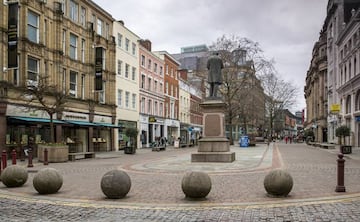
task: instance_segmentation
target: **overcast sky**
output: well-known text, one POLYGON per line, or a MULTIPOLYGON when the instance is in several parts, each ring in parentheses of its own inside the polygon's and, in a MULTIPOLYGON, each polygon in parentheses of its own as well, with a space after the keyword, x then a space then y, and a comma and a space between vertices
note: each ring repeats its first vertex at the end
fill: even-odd
POLYGON ((328 0, 175 0, 148 0, 144 1, 122 0, 113 1, 107 0, 92 0, 112 15, 114 19, 124 21, 126 27, 135 33, 141 38, 151 40, 153 51, 160 50, 165 50, 171 53, 180 53, 180 47, 203 44, 210 45, 223 35, 234 35, 248 38, 259 43, 268 58, 276 61, 275 67, 284 80, 293 82, 299 88, 298 105, 292 111, 299 110, 305 107, 305 100, 303 95, 306 73, 309 67, 313 45, 318 39, 326 14, 326 8, 328 0))

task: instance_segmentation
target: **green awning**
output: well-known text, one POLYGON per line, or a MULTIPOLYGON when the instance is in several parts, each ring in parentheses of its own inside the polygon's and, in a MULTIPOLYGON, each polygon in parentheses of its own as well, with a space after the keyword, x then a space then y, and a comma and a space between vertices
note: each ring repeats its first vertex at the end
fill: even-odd
MULTIPOLYGON (((23 121, 26 122, 43 123, 50 123, 50 119, 41 118, 25 117, 17 117, 11 116, 8 118, 15 120, 23 121)), ((58 124, 65 124, 66 122, 60 120, 54 119, 53 118, 53 123, 58 124)))
POLYGON ((94 123, 97 125, 103 127, 119 128, 122 128, 122 126, 118 125, 111 124, 107 123, 94 123))
POLYGON ((95 124, 90 122, 84 121, 80 121, 68 120, 64 120, 65 122, 70 124, 82 126, 98 126, 95 124))

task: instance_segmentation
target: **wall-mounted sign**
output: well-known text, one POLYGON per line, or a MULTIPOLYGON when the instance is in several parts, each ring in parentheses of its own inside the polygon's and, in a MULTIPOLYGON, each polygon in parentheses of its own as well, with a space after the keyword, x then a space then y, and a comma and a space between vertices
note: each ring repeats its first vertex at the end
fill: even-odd
POLYGON ((17 68, 18 66, 18 60, 17 62, 18 57, 17 53, 18 37, 18 3, 8 3, 8 68, 17 68))
POLYGON ((102 82, 103 63, 103 48, 101 47, 96 47, 95 50, 95 90, 101 91, 102 89, 103 80, 102 82))
POLYGON ((156 118, 152 116, 150 116, 148 122, 157 122, 156 118))
POLYGON ((340 108, 340 104, 332 104, 330 108, 330 110, 332 113, 336 113, 340 112, 341 106, 340 108))

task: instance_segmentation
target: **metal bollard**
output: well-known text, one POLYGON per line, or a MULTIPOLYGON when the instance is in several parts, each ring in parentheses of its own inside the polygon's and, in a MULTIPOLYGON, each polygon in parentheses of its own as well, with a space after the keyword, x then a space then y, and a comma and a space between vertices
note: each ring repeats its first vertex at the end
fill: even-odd
POLYGON ((33 167, 32 160, 32 149, 30 148, 28 152, 28 166, 26 167, 33 167))
POLYGON ((48 150, 46 147, 44 150, 44 165, 48 165, 48 150))
POLYGON ((13 149, 11 154, 12 158, 12 165, 16 165, 16 157, 17 153, 16 155, 16 151, 17 150, 13 149))
POLYGON ((344 172, 345 160, 343 158, 343 154, 341 153, 339 153, 338 156, 339 159, 337 159, 337 185, 335 191, 338 192, 346 192, 346 190, 344 184, 344 172))
POLYGON ((2 169, 4 170, 7 166, 7 153, 4 149, 2 152, 2 169))

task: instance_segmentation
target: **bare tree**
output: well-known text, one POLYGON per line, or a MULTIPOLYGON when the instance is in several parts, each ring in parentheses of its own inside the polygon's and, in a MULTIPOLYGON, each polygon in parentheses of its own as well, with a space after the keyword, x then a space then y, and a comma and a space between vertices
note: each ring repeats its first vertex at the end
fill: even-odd
POLYGON ((248 121, 254 118, 253 114, 254 110, 253 102, 249 96, 252 80, 255 76, 257 72, 261 72, 266 66, 267 68, 269 62, 265 59, 262 52, 263 52, 258 43, 246 38, 242 38, 237 36, 226 36, 224 35, 217 39, 210 47, 210 51, 217 51, 222 59, 225 67, 223 70, 223 84, 220 89, 220 91, 227 106, 226 111, 226 124, 229 128, 229 135, 230 143, 233 144, 233 125, 240 116, 245 128, 247 126, 248 121))
POLYGON ((266 96, 267 94, 266 101, 266 108, 269 126, 270 135, 272 136, 273 131, 274 127, 274 120, 279 117, 284 109, 289 109, 295 104, 296 100, 299 90, 291 83, 285 81, 281 79, 273 72, 268 73, 261 76, 262 83, 266 96))
POLYGON ((49 115, 50 121, 50 142, 53 143, 55 142, 54 133, 54 124, 53 119, 55 114, 62 114, 63 111, 68 98, 66 93, 57 86, 49 83, 49 76, 39 76, 38 82, 34 84, 29 84, 22 89, 24 93, 24 97, 28 105, 35 109, 45 111, 49 115))

